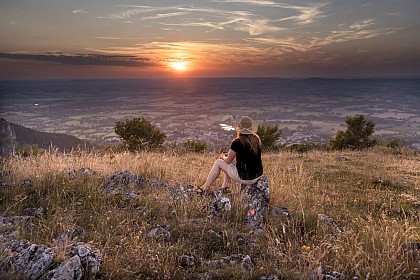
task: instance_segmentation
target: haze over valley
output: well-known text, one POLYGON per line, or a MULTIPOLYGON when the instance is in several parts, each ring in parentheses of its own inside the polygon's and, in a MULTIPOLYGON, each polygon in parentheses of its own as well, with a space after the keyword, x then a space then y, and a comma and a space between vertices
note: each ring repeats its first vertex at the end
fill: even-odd
POLYGON ((209 148, 225 145, 236 133, 229 129, 238 117, 248 115, 265 125, 278 125, 284 131, 280 141, 287 144, 308 142, 325 143, 340 129, 345 130, 345 117, 361 114, 376 124, 376 134, 388 139, 398 138, 408 145, 419 146, 420 116, 420 79, 287 79, 263 78, 214 78, 210 79, 109 80, 37 81, 3 82, 1 90, 2 98, 0 116, 7 120, 39 131, 69 134, 96 144, 108 144, 119 140, 114 131, 115 122, 136 117, 143 116, 159 127, 167 136, 167 141, 175 141, 181 143, 187 140, 203 140, 209 144, 209 148))

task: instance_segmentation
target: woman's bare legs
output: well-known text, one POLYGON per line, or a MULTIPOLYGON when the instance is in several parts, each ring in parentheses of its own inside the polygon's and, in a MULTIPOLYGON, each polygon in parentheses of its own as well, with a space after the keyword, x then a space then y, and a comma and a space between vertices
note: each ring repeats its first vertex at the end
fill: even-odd
MULTIPOLYGON (((209 173, 206 181, 201 187, 202 191, 208 189, 213 182, 217 179, 219 175, 221 170, 226 171, 229 165, 228 163, 221 159, 217 159, 214 164, 209 173)), ((230 180, 230 179, 225 171, 224 178, 223 187, 227 186, 227 184, 230 180)))
POLYGON ((224 174, 222 189, 223 188, 227 188, 229 183, 231 182, 231 179, 225 171, 224 174))

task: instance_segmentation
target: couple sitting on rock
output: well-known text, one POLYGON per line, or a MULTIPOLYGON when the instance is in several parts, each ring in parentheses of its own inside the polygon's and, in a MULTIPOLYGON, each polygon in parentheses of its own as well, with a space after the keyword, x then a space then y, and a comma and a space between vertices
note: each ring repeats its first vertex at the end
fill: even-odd
POLYGON ((260 137, 256 133, 258 129, 258 125, 249 117, 246 116, 241 118, 239 122, 235 127, 238 136, 231 142, 230 148, 227 154, 223 153, 221 154, 219 159, 216 160, 208 175, 206 182, 200 187, 196 189, 196 192, 200 194, 206 192, 214 181, 218 178, 220 171, 224 171, 224 178, 222 188, 227 188, 230 180, 246 185, 250 185, 256 182, 263 174, 263 169, 261 157, 261 153, 262 145, 260 137))

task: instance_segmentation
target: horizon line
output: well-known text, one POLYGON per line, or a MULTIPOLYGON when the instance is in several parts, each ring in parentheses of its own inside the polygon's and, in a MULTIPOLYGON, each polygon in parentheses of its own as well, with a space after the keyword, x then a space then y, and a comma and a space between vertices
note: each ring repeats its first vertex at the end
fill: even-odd
POLYGON ((0 81, 4 82, 21 81, 67 81, 100 80, 106 81, 107 80, 172 80, 214 79, 274 79, 297 80, 319 79, 322 80, 351 80, 374 79, 420 79, 420 76, 301 76, 290 77, 280 76, 204 76, 202 77, 130 77, 126 78, 120 77, 107 77, 105 78, 95 77, 79 78, 81 77, 74 78, 68 77, 70 78, 18 78, 12 79, 8 78, 4 79, 0 77, 0 81))

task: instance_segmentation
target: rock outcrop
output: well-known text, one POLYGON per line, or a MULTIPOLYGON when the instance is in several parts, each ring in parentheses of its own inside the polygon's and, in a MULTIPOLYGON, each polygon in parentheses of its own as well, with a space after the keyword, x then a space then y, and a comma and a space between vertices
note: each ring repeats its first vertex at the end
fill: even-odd
POLYGON ((102 185, 106 194, 119 194, 127 192, 131 188, 141 188, 145 186, 145 177, 138 175, 136 175, 129 171, 122 171, 114 174, 105 179, 102 185))
POLYGON ((6 276, 33 280, 37 279, 52 265, 55 254, 53 250, 45 246, 13 240, 2 245, 0 249, 8 254, 8 256, 0 262, 0 273, 6 276))
POLYGON ((225 265, 235 266, 239 265, 243 270, 249 271, 253 270, 255 265, 254 264, 250 256, 248 255, 236 254, 234 254, 229 256, 223 257, 221 259, 205 261, 204 260, 203 265, 211 269, 214 269, 219 268, 225 265))
POLYGON ((245 199, 247 200, 248 208, 246 220, 247 224, 251 227, 251 229, 257 233, 262 232, 264 225, 264 215, 268 212, 270 199, 269 194, 269 181, 267 176, 262 176, 258 181, 251 185, 243 188, 245 191, 245 199))
POLYGON ((45 280, 68 279, 76 280, 85 279, 94 279, 101 269, 103 258, 99 251, 91 247, 91 245, 79 242, 75 243, 71 243, 74 237, 85 234, 85 230, 81 228, 66 231, 55 240, 56 245, 66 251, 66 259, 61 263, 56 263, 55 257, 57 254, 53 249, 46 246, 32 243, 19 241, 19 236, 18 232, 13 230, 19 227, 33 227, 32 219, 35 217, 27 216, 15 216, 11 217, 0 217, 0 229, 3 229, 0 234, 0 255, 6 256, 0 260, 0 279, 12 279, 45 280))
POLYGON ((335 271, 328 271, 326 268, 322 267, 318 267, 317 269, 313 270, 309 278, 311 280, 345 280, 346 278, 347 277, 343 274, 339 272, 335 271))

